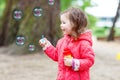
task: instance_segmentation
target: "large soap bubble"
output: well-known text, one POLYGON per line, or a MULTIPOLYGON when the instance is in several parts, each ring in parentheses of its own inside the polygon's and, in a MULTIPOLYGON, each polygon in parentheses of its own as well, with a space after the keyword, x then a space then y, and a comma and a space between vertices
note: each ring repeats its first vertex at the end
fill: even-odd
POLYGON ((23 16, 23 12, 20 10, 19 9, 15 9, 14 11, 13 9, 13 17, 15 20, 19 20, 22 19, 23 16))
POLYGON ((25 44, 25 37, 20 35, 16 37, 16 45, 21 46, 25 44))
POLYGON ((35 7, 33 10, 33 14, 35 17, 39 17, 42 16, 42 9, 39 7, 35 7))

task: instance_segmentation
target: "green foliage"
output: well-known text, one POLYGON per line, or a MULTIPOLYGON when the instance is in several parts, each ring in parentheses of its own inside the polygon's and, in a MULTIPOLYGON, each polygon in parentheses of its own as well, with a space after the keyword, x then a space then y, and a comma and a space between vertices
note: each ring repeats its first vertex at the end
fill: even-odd
POLYGON ((120 26, 119 28, 115 28, 115 36, 120 36, 120 26))
POLYGON ((61 11, 62 11, 68 8, 68 6, 69 8, 72 2, 72 0, 59 0, 62 2, 60 3, 61 11))
MULTIPOLYGON (((86 8, 95 6, 93 4, 92 6, 91 0, 61 0, 61 11, 62 11, 68 8, 68 7, 75 6, 76 7, 80 7, 85 13, 86 11, 85 12, 86 8), (80 3, 82 4, 77 4, 80 3)), ((92 15, 91 15, 87 13, 86 14, 88 18, 88 27, 91 28, 95 26, 95 24, 98 19, 92 15)))
MULTIPOLYGON (((80 7, 85 13, 86 11, 86 9, 90 7, 93 7, 95 5, 92 5, 91 0, 79 0, 81 3, 80 7)), ((88 23, 89 21, 88 27, 90 28, 94 27, 96 22, 98 19, 94 16, 88 13, 86 13, 88 18, 88 23)))
POLYGON ((83 3, 81 6, 81 8, 85 11, 86 8, 88 7, 92 7, 94 5, 91 4, 91 0, 81 0, 81 3, 83 3))
POLYGON ((106 37, 108 35, 107 32, 109 29, 110 28, 100 27, 94 27, 93 29, 92 27, 93 35, 95 35, 97 37, 106 37))
POLYGON ((88 18, 88 27, 91 28, 95 26, 96 25, 96 21, 99 19, 93 16, 94 15, 87 14, 88 18))
MULTIPOLYGON (((92 29, 94 37, 95 36, 99 38, 100 37, 107 37, 108 36, 110 31, 110 27, 105 26, 103 27, 93 27, 92 29)), ((120 28, 115 28, 115 36, 120 36, 120 28)))
POLYGON ((2 16, 5 6, 6 0, 0 0, 0 18, 2 16))

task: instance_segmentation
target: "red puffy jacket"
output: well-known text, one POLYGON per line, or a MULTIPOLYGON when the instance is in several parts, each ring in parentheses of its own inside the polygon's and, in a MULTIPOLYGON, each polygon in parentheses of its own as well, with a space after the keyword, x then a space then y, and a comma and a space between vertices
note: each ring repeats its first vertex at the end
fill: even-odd
POLYGON ((90 80, 90 68, 94 63, 94 53, 92 47, 92 39, 91 32, 89 31, 86 32, 80 35, 78 39, 76 40, 73 39, 73 38, 69 36, 65 36, 59 40, 56 46, 57 47, 51 46, 50 46, 45 50, 44 51, 49 57, 55 61, 59 62, 58 63, 58 71, 57 80, 90 80), (64 48, 69 48, 71 50, 73 58, 80 60, 80 66, 79 71, 75 71, 71 68, 66 67, 64 64, 63 52, 64 48))

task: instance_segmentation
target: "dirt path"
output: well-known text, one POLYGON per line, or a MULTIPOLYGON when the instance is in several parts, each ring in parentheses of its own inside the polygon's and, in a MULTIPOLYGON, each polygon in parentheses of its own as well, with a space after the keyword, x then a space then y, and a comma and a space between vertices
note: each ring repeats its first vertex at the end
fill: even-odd
POLYGON ((91 73, 91 80, 120 80, 120 60, 116 60, 116 56, 119 52, 120 54, 120 43, 118 42, 104 42, 100 41, 102 42, 95 42, 94 45, 94 50, 96 54, 96 56, 95 60, 96 60, 95 64, 92 68, 91 73))
POLYGON ((57 63, 54 62, 48 58, 46 58, 48 57, 42 54, 41 56, 40 53, 36 53, 38 54, 33 54, 21 56, 12 56, 8 55, 0 54, 0 80, 55 80, 56 76, 57 68, 57 63))
MULTIPOLYGON (((5 48, 0 48, 0 80, 54 80, 56 79, 57 67, 57 63, 51 60, 45 55, 44 54, 40 55, 40 53, 27 55, 21 56, 13 56, 5 54, 5 48)), ((91 80, 119 80, 120 78, 120 61, 116 60, 116 55, 119 51, 120 53, 120 43, 108 42, 95 42, 93 47, 96 54, 95 63, 95 64, 91 69, 91 80)))

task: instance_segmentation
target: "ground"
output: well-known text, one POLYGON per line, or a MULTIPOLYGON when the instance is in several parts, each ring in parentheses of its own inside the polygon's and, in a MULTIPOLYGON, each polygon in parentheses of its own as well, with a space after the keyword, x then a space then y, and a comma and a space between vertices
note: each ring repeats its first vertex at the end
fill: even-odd
MULTIPOLYGON (((48 58, 48 57, 41 52, 35 53, 37 54, 20 55, 14 55, 6 54, 10 52, 8 51, 7 53, 6 48, 2 47, 1 49, 0 47, 0 80, 56 80, 57 70, 57 63, 48 58)), ((120 78, 120 60, 116 60, 116 56, 120 51, 120 43, 118 42, 114 42, 98 41, 94 41, 94 45, 93 48, 95 52, 96 57, 95 58, 95 63, 91 69, 91 80, 119 80, 120 78)))

